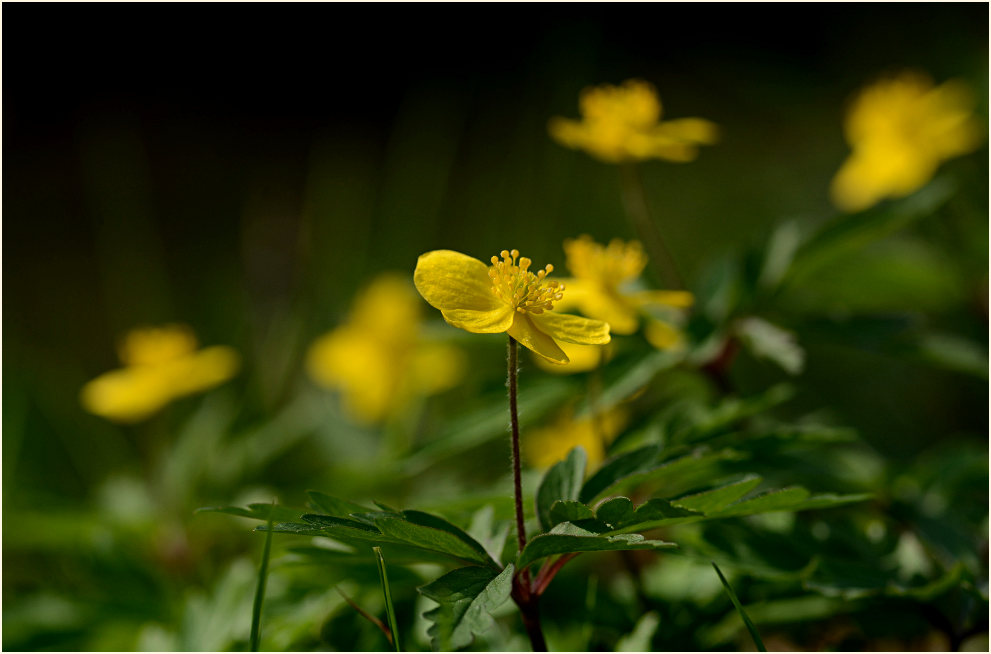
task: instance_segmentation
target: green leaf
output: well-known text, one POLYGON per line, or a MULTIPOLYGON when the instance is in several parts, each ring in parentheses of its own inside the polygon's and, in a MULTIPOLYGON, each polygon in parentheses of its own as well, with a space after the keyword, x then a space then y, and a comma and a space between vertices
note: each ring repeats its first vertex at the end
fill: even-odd
POLYGON ((720 510, 742 497, 758 485, 762 480, 760 476, 752 475, 736 482, 703 492, 687 496, 671 501, 671 505, 704 514, 709 514, 720 510))
POLYGON ((381 548, 377 546, 372 548, 376 558, 376 560, 379 576, 387 611, 388 624, 392 642, 397 652, 401 651, 396 617, 385 563, 381 548))
POLYGON ((713 514, 718 517, 739 516, 750 515, 772 511, 793 510, 809 497, 809 490, 799 486, 795 486, 768 492, 738 503, 730 505, 724 509, 713 514))
POLYGON ((341 518, 319 514, 304 514, 300 519, 307 523, 319 527, 346 527, 371 532, 377 534, 382 533, 379 529, 365 522, 345 518, 341 518))
POLYGON ((260 641, 260 621, 268 573, 268 567, 271 547, 273 518, 276 506, 274 502, 270 505, 271 509, 269 513, 261 562, 258 574, 258 580, 252 610, 250 633, 250 651, 255 652, 259 651, 260 641))
POLYGON ((556 525, 563 522, 575 522, 579 520, 595 519, 595 513, 584 504, 574 500, 558 500, 551 507, 550 515, 552 526, 556 525))
POLYGON ((494 624, 490 612, 504 603, 510 597, 514 567, 510 564, 500 572, 487 568, 472 566, 453 570, 434 581, 417 589, 424 596, 441 605, 423 614, 424 618, 433 623, 427 630, 433 649, 441 651, 451 651, 471 644, 474 635, 482 634, 494 624))
POLYGON ((634 513, 634 506, 631 500, 626 497, 616 497, 603 502, 598 508, 596 512, 596 516, 600 521, 604 522, 613 527, 632 517, 634 513))
POLYGON ((613 531, 618 533, 641 531, 658 527, 697 521, 704 518, 703 514, 683 508, 673 506, 670 502, 656 498, 648 501, 636 509, 632 516, 616 525, 613 531))
POLYGON ((683 361, 685 355, 682 351, 669 350, 667 351, 655 351, 648 355, 633 360, 633 364, 625 368, 614 365, 606 368, 603 391, 594 399, 594 406, 590 399, 583 400, 576 414, 576 418, 586 418, 591 411, 600 412, 611 408, 631 397, 638 391, 647 386, 658 373, 671 368, 683 361))
POLYGON ((797 375, 803 370, 805 359, 805 352, 798 344, 794 333, 784 329, 758 317, 751 316, 740 320, 735 323, 735 331, 740 337, 741 341, 756 358, 768 360, 776 364, 791 375, 797 375))
POLYGON ((583 486, 579 500, 587 504, 622 484, 624 486, 648 480, 657 481, 662 480, 671 485, 696 477, 704 476, 714 463, 742 457, 740 453, 727 449, 716 451, 700 448, 690 454, 671 460, 663 461, 662 445, 649 445, 615 457, 602 466, 583 486))
POLYGON ((847 253, 860 251, 868 244, 887 236, 919 219, 932 214, 952 196, 955 190, 954 186, 947 177, 940 177, 918 192, 902 200, 859 213, 842 216, 828 223, 799 248, 788 275, 790 283, 796 283, 823 265, 847 253))
POLYGON ((570 523, 561 523, 553 528, 551 532, 534 537, 525 547, 519 557, 517 566, 521 571, 534 562, 542 558, 559 554, 600 551, 635 550, 653 550, 677 547, 675 543, 653 540, 647 540, 639 534, 627 534, 607 536, 588 531, 570 523))
POLYGON ((353 513, 366 513, 374 511, 367 507, 317 491, 306 491, 313 507, 328 515, 338 517, 348 517, 353 513))
POLYGON ((462 531, 439 518, 430 515, 431 520, 423 520, 421 516, 413 516, 431 524, 420 524, 404 519, 383 514, 375 520, 377 527, 391 540, 427 550, 444 553, 462 560, 486 566, 498 568, 497 564, 491 559, 483 547, 462 531))
POLYGON ((196 513, 204 513, 208 512, 221 513, 264 521, 268 521, 270 517, 274 521, 295 521, 306 511, 285 506, 262 503, 252 503, 246 508, 233 506, 217 507, 204 507, 196 509, 196 513))
POLYGON ((570 451, 565 459, 557 463, 548 470, 541 482, 536 495, 536 509, 538 518, 543 530, 548 532, 554 524, 551 520, 550 513, 552 505, 559 500, 577 500, 580 492, 586 466, 586 453, 580 445, 570 451))
POLYGON ((651 611, 641 616, 637 622, 632 632, 622 637, 617 643, 615 651, 620 652, 645 652, 652 651, 651 642, 656 631, 660 623, 660 617, 656 612, 651 611))
POLYGON ((484 546, 463 530, 439 516, 416 510, 402 511, 402 517, 411 523, 449 533, 457 538, 474 550, 484 560, 493 565, 498 566, 489 556, 484 546))
POLYGON ((743 608, 736 594, 730 585, 715 562, 711 562, 712 566, 715 570, 723 586, 751 636, 758 651, 766 652, 767 650, 755 626, 752 622, 743 608))

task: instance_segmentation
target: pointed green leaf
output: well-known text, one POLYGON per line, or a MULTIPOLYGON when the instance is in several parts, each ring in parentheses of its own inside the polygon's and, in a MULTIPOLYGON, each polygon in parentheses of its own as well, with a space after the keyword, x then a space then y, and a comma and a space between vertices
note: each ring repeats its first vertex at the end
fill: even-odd
POLYGON ((624 533, 628 532, 643 531, 657 527, 696 521, 704 518, 703 514, 683 508, 674 506, 668 501, 655 498, 648 501, 636 509, 632 516, 614 526, 614 532, 624 533))
POLYGON ((552 466, 545 475, 538 489, 536 496, 536 509, 538 518, 543 530, 548 531, 553 525, 550 515, 551 506, 558 500, 577 500, 584 477, 586 465, 586 453, 582 447, 578 446, 570 451, 565 459, 552 466))
POLYGON ((650 611, 642 616, 637 622, 632 632, 619 639, 616 646, 616 652, 645 652, 652 651, 651 642, 655 634, 660 623, 660 617, 656 612, 650 611))
POLYGON ((742 606, 736 594, 728 582, 715 562, 712 560, 711 564, 715 570, 723 586, 751 636, 758 651, 767 652, 759 633, 742 606))
POLYGON ((353 513, 366 513, 374 510, 358 504, 317 491, 310 490, 307 493, 314 508, 328 515, 345 518, 350 516, 353 513))
POLYGON ((796 507, 809 498, 809 490, 799 486, 795 486, 769 492, 728 506, 722 510, 713 513, 711 517, 744 516, 773 511, 790 510, 797 510, 796 507))
POLYGON ((473 549, 476 553, 490 564, 496 565, 494 561, 490 558, 485 547, 466 532, 455 525, 438 516, 417 510, 402 511, 402 517, 414 524, 446 532, 454 536, 473 549))
POLYGON ((564 522, 575 522, 579 520, 593 519, 597 516, 584 504, 574 500, 558 500, 551 506, 550 515, 552 526, 564 522))
POLYGON ((609 536, 597 534, 569 523, 561 523, 553 528, 549 533, 538 535, 531 540, 520 554, 517 567, 522 570, 534 562, 542 558, 559 554, 599 551, 634 550, 652 550, 676 547, 676 544, 657 540, 647 540, 639 534, 626 534, 609 536))
POLYGON ((803 370, 805 359, 805 351, 798 343, 794 333, 780 327, 760 318, 752 316, 736 321, 735 329, 745 347, 758 359, 766 359, 776 364, 785 371, 792 375, 797 375, 803 370))
POLYGON ((307 523, 319 527, 346 527, 371 532, 377 534, 381 533, 379 529, 366 523, 345 518, 341 518, 319 514, 304 514, 300 519, 307 523))
POLYGON ((741 458, 741 454, 729 449, 714 451, 704 448, 699 448, 690 454, 675 459, 663 460, 662 447, 658 445, 651 445, 620 455, 608 462, 586 482, 578 499, 587 504, 620 486, 625 486, 649 480, 656 482, 663 481, 672 485, 711 474, 711 467, 718 462, 741 458))
POLYGON ((671 501, 671 505, 704 514, 709 514, 720 510, 744 496, 762 481, 761 477, 753 475, 730 484, 700 493, 687 496, 671 501))
POLYGON ((390 537, 393 541, 432 551, 444 553, 462 560, 490 567, 498 567, 481 546, 465 534, 463 535, 472 542, 468 542, 459 535, 447 529, 443 529, 436 526, 424 526, 404 519, 383 514, 382 516, 376 519, 376 525, 385 535, 390 537))
POLYGON ((493 623, 490 612, 504 603, 510 597, 514 567, 510 564, 500 572, 487 568, 473 566, 457 569, 428 584, 417 589, 424 596, 441 605, 423 614, 424 618, 433 623, 428 629, 433 649, 441 651, 450 651, 470 645, 475 635, 484 633, 493 623))
POLYGON ((222 513, 264 521, 268 521, 270 517, 275 521, 295 521, 306 511, 285 506, 262 503, 252 503, 246 508, 233 506, 219 507, 204 507, 196 509, 196 513, 207 512, 222 513))
POLYGON ((615 497, 601 504, 596 511, 596 516, 599 520, 604 522, 613 527, 632 517, 634 513, 634 506, 631 500, 626 497, 615 497))

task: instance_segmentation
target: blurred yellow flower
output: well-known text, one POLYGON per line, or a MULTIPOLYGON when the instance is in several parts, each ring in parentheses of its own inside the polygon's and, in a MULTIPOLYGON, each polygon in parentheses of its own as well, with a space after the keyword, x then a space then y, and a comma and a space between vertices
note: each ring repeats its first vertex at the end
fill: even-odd
POLYGON ((520 258, 517 250, 500 252, 500 257, 492 256, 491 267, 472 257, 451 250, 437 250, 420 255, 414 274, 416 288, 428 303, 441 311, 444 318, 450 325, 475 333, 507 333, 514 339, 547 360, 557 363, 567 363, 569 359, 557 341, 591 345, 609 343, 609 326, 603 322, 555 312, 551 307, 563 297, 564 286, 556 281, 547 281, 545 277, 553 271, 551 264, 536 273, 528 271, 532 261, 525 257, 520 258))
POLYGON ((626 425, 627 419, 626 413, 620 409, 612 409, 594 417, 590 415, 576 421, 569 410, 559 415, 552 425, 531 430, 523 438, 524 454, 529 466, 537 468, 546 468, 566 458, 569 451, 576 446, 583 446, 588 459, 588 469, 591 470, 604 460, 606 448, 626 425))
POLYGON ((853 151, 832 180, 831 197, 836 207, 849 212, 867 209, 883 199, 908 196, 930 181, 943 161, 973 151, 983 140, 983 130, 973 115, 974 99, 968 88, 960 81, 950 81, 936 87, 925 74, 909 71, 892 78, 882 80, 862 90, 850 107, 844 124, 845 136, 853 151))
POLYGON ((239 357, 233 349, 225 346, 213 346, 197 351, 197 340, 192 330, 186 325, 167 325, 159 327, 138 328, 128 333, 119 347, 119 357, 126 367, 106 373, 87 383, 81 390, 81 403, 87 411, 113 421, 125 423, 138 422, 154 414, 175 399, 209 389, 231 378, 239 368, 239 357))
MULTIPOLYGON (((561 308, 577 307, 584 315, 609 323, 612 332, 619 334, 631 334, 637 330, 641 316, 651 305, 681 309, 691 307, 694 298, 688 291, 661 291, 630 288, 639 278, 648 260, 639 242, 614 239, 606 246, 597 243, 587 234, 575 239, 568 239, 564 243, 567 267, 575 277, 563 280, 569 289, 561 308)), ((674 328, 653 319, 648 324, 647 339, 657 347, 671 347, 678 342, 670 333, 674 328)))
POLYGON ((558 143, 573 149, 583 149, 591 155, 607 163, 618 163, 657 158, 678 162, 692 161, 697 157, 699 145, 714 144, 718 139, 718 128, 713 122, 699 118, 686 118, 661 122, 662 106, 654 86, 642 80, 627 80, 621 86, 603 85, 584 89, 580 94, 579 106, 582 119, 578 121, 557 117, 549 122, 549 132, 558 143))
POLYGON ((306 362, 309 374, 320 385, 341 392, 345 406, 355 419, 366 424, 381 422, 406 406, 414 397, 430 395, 452 388, 464 377, 465 359, 460 349, 450 345, 426 342, 420 337, 421 305, 406 277, 393 273, 385 273, 375 278, 356 298, 345 323, 317 339, 309 349, 306 362))
POLYGON ((589 345, 569 343, 563 341, 558 344, 568 357, 569 362, 564 364, 553 363, 538 355, 533 356, 533 359, 539 369, 556 374, 569 374, 587 372, 595 369, 610 358, 612 353, 612 345, 589 345))

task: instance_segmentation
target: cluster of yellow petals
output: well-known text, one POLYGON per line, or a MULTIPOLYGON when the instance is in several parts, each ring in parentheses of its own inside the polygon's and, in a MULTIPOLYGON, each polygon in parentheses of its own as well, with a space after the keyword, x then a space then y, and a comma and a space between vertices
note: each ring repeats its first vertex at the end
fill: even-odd
POLYGON ((581 149, 606 163, 620 163, 656 158, 679 162, 692 161, 698 156, 698 145, 714 144, 718 139, 718 128, 713 122, 699 118, 687 118, 661 122, 662 105, 654 86, 642 80, 627 80, 621 86, 603 85, 584 89, 580 95, 579 106, 582 119, 578 121, 554 117, 549 124, 549 132, 558 143, 573 149, 581 149))
MULTIPOLYGON (((565 280, 569 290, 561 306, 575 307, 583 314, 609 323, 612 332, 619 334, 632 334, 638 329, 642 315, 652 306, 682 309, 690 307, 694 297, 686 291, 644 290, 631 287, 638 279, 647 262, 647 258, 640 243, 636 241, 625 242, 615 238, 607 245, 598 244, 587 234, 575 239, 569 239, 564 242, 567 267, 574 277, 565 280)), ((657 320, 650 320, 646 334, 651 343, 663 349, 677 344, 677 330, 657 320)))
POLYGON ((904 72, 897 76, 882 80, 862 90, 852 103, 845 119, 845 137, 853 150, 832 181, 831 196, 835 205, 846 212, 867 209, 883 199, 907 196, 928 183, 945 160, 973 151, 983 140, 985 133, 973 114, 975 102, 972 93, 961 81, 950 81, 936 87, 930 78, 918 72, 904 72))
POLYGON ((604 460, 607 447, 615 438, 627 423, 628 416, 623 410, 617 408, 594 416, 590 415, 575 420, 569 410, 559 415, 553 423, 548 426, 527 431, 523 440, 523 457, 531 467, 546 468, 566 458, 571 449, 577 446, 583 447, 587 456, 589 470, 593 469, 604 460))
POLYGON ((309 348, 306 361, 308 373, 320 386, 340 392, 345 408, 356 421, 366 424, 379 423, 407 406, 415 398, 434 394, 454 387, 463 377, 466 367, 463 353, 452 345, 423 341, 419 332, 422 319, 421 303, 404 275, 386 273, 377 277, 356 297, 345 323, 320 337, 309 348))
POLYGON ((125 336, 119 348, 119 356, 125 367, 104 374, 87 383, 81 391, 81 403, 87 411, 111 420, 124 423, 138 422, 154 414, 175 399, 209 389, 231 378, 239 368, 239 357, 233 349, 223 346, 215 346, 197 350, 197 340, 192 330, 183 324, 134 329, 125 336))
POLYGON ((502 252, 500 257, 492 257, 490 266, 475 258, 450 250, 436 250, 420 255, 414 274, 415 287, 430 305, 440 310, 445 320, 453 326, 475 333, 507 333, 518 342, 551 362, 562 364, 570 361, 558 342, 594 345, 609 343, 609 326, 603 322, 560 313, 553 310, 554 304, 562 299, 564 289, 560 283, 546 278, 553 268, 549 266, 535 274, 529 270, 531 262, 515 250, 502 252))

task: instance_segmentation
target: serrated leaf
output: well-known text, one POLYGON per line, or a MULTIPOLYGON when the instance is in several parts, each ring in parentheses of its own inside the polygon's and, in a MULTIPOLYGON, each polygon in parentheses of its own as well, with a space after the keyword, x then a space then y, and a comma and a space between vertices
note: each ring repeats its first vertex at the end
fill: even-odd
POLYGON ((500 572, 487 568, 472 566, 453 570, 434 581, 417 589, 424 596, 441 605, 423 614, 424 618, 433 623, 427 630, 433 649, 441 651, 450 651, 467 646, 472 642, 473 636, 484 633, 493 623, 490 612, 504 603, 510 597, 514 567, 512 563, 500 572))
POLYGON ((756 358, 770 360, 791 375, 797 375, 803 370, 805 359, 805 351, 798 344, 794 333, 777 326, 763 319, 751 316, 736 322, 735 329, 741 341, 756 358))
MULTIPOLYGON (((320 528, 310 524, 293 522, 280 522, 272 525, 271 530, 274 533, 279 533, 312 536, 328 536, 327 532, 320 528)), ((267 525, 262 525, 255 528, 255 531, 259 531, 263 532, 268 530, 267 525)))
POLYGON ((673 506, 670 502, 658 498, 654 498, 644 503, 626 520, 614 526, 614 532, 622 532, 643 531, 657 527, 696 521, 703 519, 704 515, 700 513, 683 508, 673 506))
POLYGON ((634 506, 631 500, 626 497, 615 497, 604 502, 598 507, 595 517, 613 527, 632 517, 634 513, 634 506))
POLYGON ((481 557, 493 565, 497 564, 490 558, 485 547, 466 532, 455 525, 438 516, 417 510, 402 511, 402 517, 410 523, 446 532, 454 536, 473 549, 481 557))
POLYGON ((655 469, 663 459, 663 449, 661 445, 652 444, 632 451, 621 454, 605 462, 584 484, 577 499, 587 504, 624 479, 655 469))
POLYGON ((809 491, 799 485, 772 491, 731 505, 720 511, 713 513, 710 517, 716 516, 721 517, 742 516, 773 511, 788 510, 795 510, 798 505, 809 498, 809 491))
POLYGON ((762 481, 761 477, 754 475, 729 484, 703 492, 687 496, 671 501, 671 505, 704 514, 717 512, 745 495, 762 481))
POLYGON ((549 533, 538 535, 531 540, 520 554, 517 566, 521 571, 538 559, 560 554, 601 551, 636 550, 653 550, 677 547, 675 543, 653 540, 647 540, 640 534, 600 535, 569 523, 561 523, 553 528, 549 533))
POLYGON ((579 500, 587 504, 617 487, 650 480, 663 480, 671 484, 704 473, 708 467, 717 462, 742 457, 740 453, 727 449, 716 451, 700 450, 678 458, 663 461, 662 447, 658 445, 650 445, 621 455, 608 462, 583 485, 579 500))
POLYGON ((296 521, 306 511, 284 506, 265 503, 251 503, 247 508, 234 506, 216 507, 204 507, 196 509, 196 513, 205 513, 209 512, 220 513, 264 521, 268 522, 270 515, 274 521, 296 521))
POLYGON ((579 495, 584 478, 587 456, 582 446, 577 446, 568 453, 567 457, 550 468, 542 480, 536 495, 536 508, 538 519, 544 531, 549 531, 554 524, 551 520, 550 513, 552 505, 559 500, 577 500, 579 495))
POLYGON ((353 513, 366 513, 374 511, 365 506, 318 491, 306 491, 314 508, 328 515, 345 518, 350 516, 353 513))
POLYGON ((451 531, 434 526, 426 526, 400 518, 383 514, 376 521, 376 526, 386 535, 397 542, 432 551, 444 553, 462 560, 490 567, 499 567, 485 551, 483 547, 461 531, 465 538, 451 531))
POLYGON ((345 518, 341 518, 319 514, 304 514, 300 519, 307 523, 319 527, 345 527, 372 532, 376 534, 381 534, 380 530, 373 526, 363 522, 345 518))
POLYGON ((558 500, 551 506, 550 515, 552 526, 564 522, 575 522, 579 520, 595 519, 595 513, 584 504, 575 500, 558 500))

